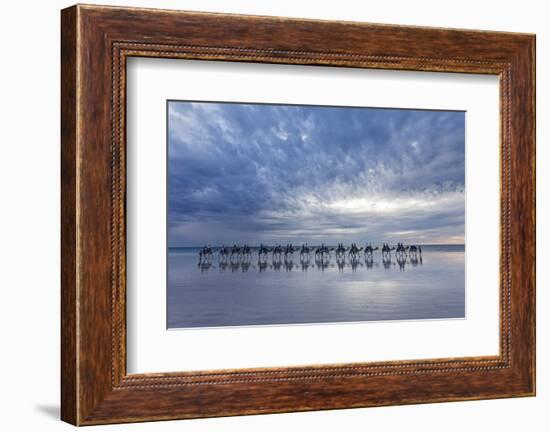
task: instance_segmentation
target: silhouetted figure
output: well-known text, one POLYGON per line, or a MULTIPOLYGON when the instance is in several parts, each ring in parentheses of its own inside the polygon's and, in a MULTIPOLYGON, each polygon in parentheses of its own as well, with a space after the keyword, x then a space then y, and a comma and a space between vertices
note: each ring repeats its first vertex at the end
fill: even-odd
POLYGON ((373 248, 372 244, 370 243, 364 247, 364 254, 365 258, 372 258, 375 250, 378 250, 378 247, 373 248))
POLYGON ((300 261, 302 264, 307 263, 309 263, 310 259, 311 248, 306 243, 302 245, 300 252, 300 261))
POLYGON ((282 256, 283 252, 283 247, 280 245, 278 245, 274 247, 272 251, 272 261, 273 263, 277 262, 280 263, 281 261, 282 256))
POLYGON ((284 250, 284 258, 285 262, 292 262, 293 260, 294 255, 294 251, 296 251, 292 244, 287 244, 284 250))
POLYGON ((230 262, 232 263, 236 263, 241 261, 242 259, 242 251, 241 247, 234 244, 231 250, 230 257, 230 262))
POLYGON ((224 246, 223 244, 218 253, 218 260, 221 264, 223 262, 224 264, 228 260, 230 252, 228 248, 224 246))
POLYGON ((344 247, 343 243, 339 243, 336 249, 336 250, 335 254, 337 259, 345 258, 345 254, 348 249, 345 247, 344 247))
POLYGON ((330 251, 332 250, 323 244, 315 250, 315 259, 316 263, 320 262, 320 263, 328 265, 330 261, 330 251))
POLYGON ((349 249, 348 256, 349 261, 351 262, 358 261, 360 254, 363 249, 362 247, 360 248, 354 243, 353 242, 349 249))
POLYGON ((258 262, 265 263, 267 262, 268 255, 270 251, 270 249, 262 244, 261 243, 258 252, 258 262))
POLYGON ((199 250, 199 265, 207 263, 211 263, 213 256, 213 254, 212 247, 208 246, 203 246, 203 248, 199 250))

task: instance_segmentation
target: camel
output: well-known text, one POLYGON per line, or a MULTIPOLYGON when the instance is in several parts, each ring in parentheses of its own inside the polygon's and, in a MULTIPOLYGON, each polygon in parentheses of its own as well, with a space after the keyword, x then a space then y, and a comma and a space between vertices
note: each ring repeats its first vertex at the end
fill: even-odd
POLYGON ((344 243, 339 243, 335 251, 336 257, 338 259, 340 259, 345 258, 345 254, 348 249, 342 244, 344 243))
POLYGON ((363 249, 363 247, 359 247, 354 243, 353 242, 349 249, 348 255, 348 259, 352 262, 357 261, 361 252, 363 249))
POLYGON ((329 248, 323 244, 315 250, 315 260, 318 261, 330 261, 330 252, 335 249, 331 248, 329 250, 329 248))
POLYGON ((248 264, 251 260, 252 256, 251 248, 247 245, 246 244, 242 247, 241 252, 241 257, 243 261, 244 262, 248 262, 248 264))
POLYGON ((382 250, 383 258, 388 257, 389 257, 391 261, 391 251, 395 250, 395 247, 391 247, 386 243, 384 243, 382 247, 382 250))
POLYGON ((421 247, 420 245, 411 245, 409 248, 409 257, 421 255, 422 254, 421 247))
POLYGON ((307 244, 308 243, 306 243, 302 245, 300 252, 300 261, 302 264, 307 263, 310 261, 310 254, 312 250, 311 249, 307 244))
POLYGON ((408 246, 404 246, 404 244, 402 243, 398 243, 396 250, 396 255, 405 255, 406 257, 407 251, 409 248, 408 246))
POLYGON ((287 244, 284 249, 284 258, 285 262, 292 262, 293 260, 294 251, 296 251, 292 244, 287 244))
POLYGON ((199 265, 209 263, 211 263, 213 255, 212 247, 210 246, 203 246, 203 247, 199 252, 199 265))
POLYGON ((280 245, 276 245, 272 250, 272 261, 275 262, 280 262, 283 252, 283 247, 280 245))
POLYGON ((409 259, 412 265, 416 266, 420 263, 421 266, 422 264, 422 250, 420 245, 411 245, 409 249, 409 259))
POLYGON ((219 263, 226 263, 228 259, 230 252, 228 248, 224 246, 223 244, 218 253, 218 259, 219 263))
POLYGON ((265 246, 262 244, 261 243, 258 252, 258 262, 265 263, 267 260, 268 254, 271 250, 266 246, 265 246))
POLYGON ((364 250, 364 254, 365 258, 372 258, 373 256, 374 251, 378 250, 378 247, 373 247, 371 243, 367 244, 366 244, 363 250, 364 250))
POLYGON ((242 257, 242 249, 241 247, 234 244, 231 250, 230 255, 230 262, 234 263, 236 262, 240 262, 240 261, 242 257))

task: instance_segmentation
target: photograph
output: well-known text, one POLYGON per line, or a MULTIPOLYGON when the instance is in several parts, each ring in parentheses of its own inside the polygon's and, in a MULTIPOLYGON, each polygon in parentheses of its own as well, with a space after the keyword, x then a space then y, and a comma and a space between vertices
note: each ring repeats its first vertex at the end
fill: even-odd
POLYGON ((212 328, 243 326, 311 324, 465 318, 465 158, 465 111, 207 101, 167 100, 167 329, 212 328))

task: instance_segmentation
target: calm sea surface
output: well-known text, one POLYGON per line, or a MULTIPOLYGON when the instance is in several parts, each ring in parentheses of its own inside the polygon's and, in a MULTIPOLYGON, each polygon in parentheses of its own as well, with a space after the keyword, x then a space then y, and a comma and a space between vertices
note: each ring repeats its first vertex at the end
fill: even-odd
POLYGON ((379 251, 375 252, 372 264, 368 264, 363 258, 353 267, 348 261, 343 267, 338 265, 333 254, 328 266, 318 266, 313 262, 307 268, 300 265, 299 253, 295 253, 293 263, 273 264, 270 257, 265 266, 259 264, 255 252, 249 264, 220 264, 216 254, 210 265, 198 265, 198 248, 170 248, 168 254, 168 291, 167 300, 169 328, 185 328, 251 325, 342 322, 417 319, 461 318, 465 317, 465 273, 464 246, 427 246, 422 246, 422 260, 398 262, 393 253, 391 262, 384 262, 379 251))

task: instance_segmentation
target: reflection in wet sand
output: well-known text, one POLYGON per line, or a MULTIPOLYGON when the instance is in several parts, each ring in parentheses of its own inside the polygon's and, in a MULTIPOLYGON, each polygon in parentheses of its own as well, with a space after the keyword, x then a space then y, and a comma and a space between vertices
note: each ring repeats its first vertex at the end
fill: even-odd
MULTIPOLYGON (((277 259, 271 262, 263 261, 254 264, 249 261, 241 262, 221 262, 217 265, 210 262, 202 262, 197 265, 201 272, 207 272, 211 270, 219 270, 219 272, 225 272, 230 268, 231 272, 246 272, 253 270, 260 272, 271 270, 278 272, 283 268, 287 273, 296 270, 306 271, 310 268, 315 268, 318 270, 323 271, 328 268, 336 268, 341 272, 348 270, 354 271, 364 268, 371 271, 374 267, 379 267, 380 263, 372 258, 346 260, 338 258, 334 260, 334 263, 327 259, 323 260, 318 260, 313 263, 307 261, 298 263, 293 260, 282 260, 277 259)), ((399 257, 393 258, 388 256, 381 259, 384 269, 398 269, 403 272, 408 266, 413 267, 422 266, 423 262, 422 257, 399 257)))
POLYGON ((330 256, 292 250, 285 254, 285 248, 273 259, 271 253, 264 259, 258 259, 258 250, 252 250, 252 259, 230 259, 230 250, 228 259, 206 258, 197 265, 197 249, 171 250, 168 254, 168 327, 174 328, 209 327, 278 324, 344 322, 411 319, 463 318, 465 309, 464 258, 464 247, 423 247, 421 254, 384 253, 380 250, 351 258, 347 255, 337 257, 334 250, 330 256))

